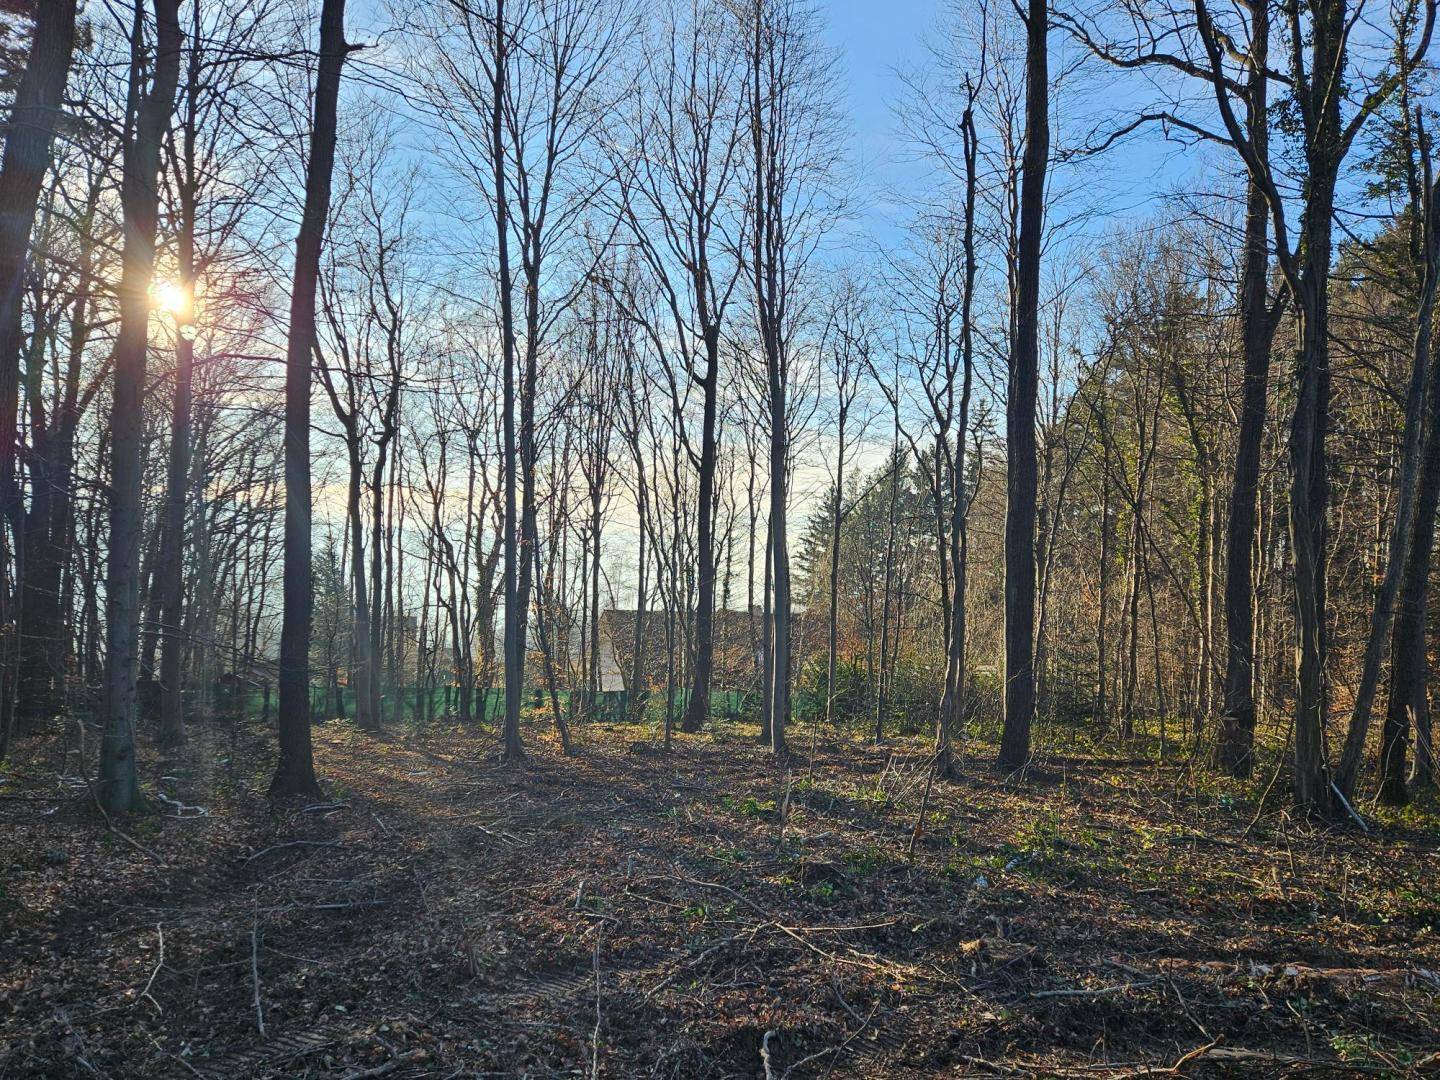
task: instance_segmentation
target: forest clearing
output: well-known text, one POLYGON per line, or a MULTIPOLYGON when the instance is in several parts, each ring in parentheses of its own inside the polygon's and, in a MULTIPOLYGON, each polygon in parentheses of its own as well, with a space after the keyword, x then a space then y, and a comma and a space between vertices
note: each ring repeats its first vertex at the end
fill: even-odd
POLYGON ((1440 768, 1436 752, 1440 506, 1440 0, 0 0, 0 1078, 413 1078, 1268 1077, 1440 1075, 1440 768))
POLYGON ((532 734, 529 764, 509 770, 473 752, 494 734, 448 727, 373 736, 334 721, 315 728, 325 796, 313 803, 269 804, 267 739, 255 727, 201 729, 183 752, 146 770, 157 811, 109 830, 85 795, 76 735, 55 735, 0 784, 0 813, 16 854, 0 905, 0 1075, 271 1077, 618 1076, 702 1077, 1411 1075, 1434 1069, 1440 978, 1440 866, 1433 799, 1359 827, 1314 825, 1292 817, 1283 800, 1178 762, 1159 767, 1120 745, 1057 747, 1024 778, 1008 783, 985 760, 965 761, 958 780, 926 786, 928 745, 908 738, 880 747, 827 737, 785 769, 754 742, 754 726, 720 724, 665 751, 638 725, 578 728, 573 757, 532 734))

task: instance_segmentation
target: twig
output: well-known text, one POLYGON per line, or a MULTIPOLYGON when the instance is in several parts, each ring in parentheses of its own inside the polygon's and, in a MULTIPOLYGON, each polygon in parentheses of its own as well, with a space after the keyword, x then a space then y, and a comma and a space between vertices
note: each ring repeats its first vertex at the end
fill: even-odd
POLYGON ((105 1076, 102 1072, 83 1055, 88 1049, 83 1038, 72 1025, 65 1009, 61 1008, 56 1008, 53 1015, 60 1021, 75 1041, 76 1047, 71 1052, 75 1061, 95 1076, 105 1076))
POLYGON ((771 1058, 770 1041, 776 1034, 774 1030, 767 1030, 763 1036, 759 1052, 764 1071, 765 1080, 775 1080, 771 1058))
POLYGON ((641 1004, 646 1004, 657 994, 668 985, 684 971, 698 965, 706 959, 724 947, 735 942, 741 935, 735 934, 708 948, 693 958, 679 965, 648 991, 641 1000, 641 1004))
POLYGON ((352 1072, 345 1076, 343 1080, 368 1080, 372 1078, 386 1075, 407 1064, 424 1059, 425 1051, 421 1049, 414 1049, 392 1058, 381 1065, 352 1072))
POLYGON ((1141 1080, 1148 1077, 1171 1076, 1180 1076, 1188 1064, 1206 1058, 1218 1045, 1221 1039, 1217 1038, 1207 1044, 1204 1044, 1186 1053, 1169 1066, 1147 1066, 1124 1072, 1109 1075, 1105 1080, 1141 1080))
MULTIPOLYGON (((833 1053, 833 1058, 824 1075, 825 1080, 831 1075, 846 1050, 869 1026, 881 1003, 877 1000, 869 1013, 855 1030, 851 1033, 837 1046, 819 1053, 833 1053)), ((786 1078, 792 1070, 811 1058, 807 1058, 786 1069, 786 1078)), ((814 1057, 819 1055, 810 1055, 814 1057)))
POLYGON ((1190 1062, 1206 1056, 1218 1045, 1221 1039, 1215 1038, 1210 1043, 1201 1046, 1181 1056, 1170 1069, 1177 1074, 1190 1062))
POLYGON ((266 1030, 263 1015, 258 967, 258 908, 252 921, 251 950, 251 964, 254 1004, 258 1031, 262 1038, 266 1038, 266 1030))
POLYGON ((784 835, 790 808, 792 788, 792 775, 788 766, 785 771, 785 787, 779 813, 779 823, 777 839, 777 849, 783 849, 784 835))
POLYGON ((1353 807, 1332 779, 1330 787, 1334 795, 1341 805, 1365 833, 1369 833, 1369 826, 1353 807))
POLYGON ((169 866, 162 857, 140 843, 116 826, 101 802, 85 768, 84 729, 83 721, 77 718, 76 722, 79 733, 80 767, 81 776, 96 808, 100 813, 109 831, 118 836, 137 850, 163 867, 169 866))
POLYGON ((596 1018, 592 1036, 591 1074, 594 1080, 599 1080, 599 1064, 600 1034, 602 1022, 602 997, 600 967, 600 934, 597 934, 594 950, 594 967, 596 1006, 596 1018))
POLYGON ((907 845, 907 861, 913 862, 914 852, 917 839, 922 830, 930 796, 934 777, 935 770, 933 763, 928 769, 919 813, 907 845))
POLYGON ((247 864, 267 854, 280 850, 303 846, 322 848, 337 848, 344 845, 337 841, 296 840, 270 846, 248 856, 243 862, 247 864))
POLYGON ((297 812, 304 813, 331 812, 347 806, 347 802, 339 801, 334 802, 313 804, 302 808, 297 812))
POLYGON ((199 1080, 207 1080, 202 1073, 201 1073, 182 1056, 174 1052, 170 1052, 169 1056, 173 1058, 191 1074, 201 1079, 199 1080))
POLYGON ((289 905, 267 908, 267 914, 275 914, 298 911, 350 910, 351 909, 390 906, 398 901, 391 899, 375 899, 338 902, 329 902, 306 905, 289 905))
MULTIPOLYGON (((1285 764, 1285 753, 1282 751, 1277 760, 1276 767, 1262 794, 1253 817, 1241 835, 1242 839, 1248 837, 1264 814, 1265 806, 1271 791, 1277 782, 1285 764)), ((1289 746, 1289 734, 1285 745, 1289 746)))
POLYGON ((765 926, 771 926, 788 936, 808 950, 830 962, 847 964, 875 971, 897 972, 905 969, 880 958, 851 949, 852 956, 844 956, 821 949, 802 935, 801 930, 779 922, 762 906, 736 890, 722 883, 711 882, 676 874, 673 879, 688 884, 723 891, 767 920, 765 926))
POLYGON ((961 1054, 957 1056, 959 1060, 975 1068, 982 1068, 1001 1075, 1034 1075, 1027 1071, 977 1056, 961 1054))
POLYGON ((1031 992, 1028 996, 1035 999, 1044 998, 1071 997, 1089 997, 1104 996, 1129 990, 1147 987, 1154 984, 1157 980, 1152 979, 1091 989, 1083 988, 1062 989, 1031 992))
POLYGON ((155 998, 149 994, 160 971, 164 967, 165 955, 165 942, 162 924, 157 924, 158 944, 158 960, 145 986, 137 997, 136 1002, 148 997, 163 1014, 163 1009, 155 998))

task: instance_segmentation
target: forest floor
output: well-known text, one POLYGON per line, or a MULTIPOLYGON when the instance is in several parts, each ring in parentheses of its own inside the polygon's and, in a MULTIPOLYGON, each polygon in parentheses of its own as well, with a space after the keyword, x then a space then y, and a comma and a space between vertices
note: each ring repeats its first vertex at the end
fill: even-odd
POLYGON ((495 764, 493 732, 444 728, 371 737, 337 721, 315 729, 324 799, 278 807, 266 801, 272 737, 254 725, 208 727, 169 760, 142 749, 155 812, 106 825, 87 796, 78 733, 22 740, 0 787, 0 1077, 732 1077, 1410 1075, 1440 1067, 1440 845, 1434 804, 1374 823, 1373 832, 1292 821, 1279 790, 1257 815, 1257 786, 1226 785, 1197 770, 1093 752, 1050 756, 1033 775, 1007 782, 976 755, 957 781, 933 785, 919 834, 927 758, 921 741, 828 742, 794 759, 787 771, 754 744, 754 729, 724 725, 663 751, 640 726, 586 726, 577 755, 563 758, 538 727, 526 732, 532 754, 523 768, 495 764))

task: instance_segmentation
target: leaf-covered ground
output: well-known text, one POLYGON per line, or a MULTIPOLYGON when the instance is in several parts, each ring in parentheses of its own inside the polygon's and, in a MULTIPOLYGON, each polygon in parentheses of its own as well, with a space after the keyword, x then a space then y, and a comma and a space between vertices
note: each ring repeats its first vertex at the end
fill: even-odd
POLYGON ((327 796, 316 804, 268 804, 269 737, 252 727, 204 729, 173 759, 144 755, 155 812, 106 825, 87 796, 77 732, 22 742, 0 788, 0 1076, 222 1077, 631 1076, 685 1077, 1407 1075, 1440 1064, 1440 842, 1421 807, 1365 833, 1289 820, 1277 796, 1257 816, 1254 788, 1221 785, 1203 772, 1097 755, 1051 756, 1038 773, 1009 784, 979 759, 926 795, 923 744, 826 741, 785 768, 753 745, 753 730, 722 727, 662 751, 641 727, 585 727, 578 756, 564 759, 535 729, 525 767, 501 768, 490 732, 449 729, 374 737, 335 722, 316 729, 316 753, 327 796))

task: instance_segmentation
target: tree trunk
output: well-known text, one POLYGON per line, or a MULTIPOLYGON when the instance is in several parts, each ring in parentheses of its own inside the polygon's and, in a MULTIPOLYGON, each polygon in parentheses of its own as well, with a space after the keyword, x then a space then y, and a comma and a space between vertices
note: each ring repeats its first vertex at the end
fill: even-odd
MULTIPOLYGON (((1432 177, 1428 149, 1422 153, 1424 172, 1422 216, 1424 268, 1415 342, 1415 360, 1418 367, 1423 357, 1427 384, 1423 422, 1425 429, 1411 530, 1391 638, 1391 681, 1387 710, 1382 730, 1380 800, 1397 806, 1409 799, 1405 772, 1406 742, 1413 728, 1416 739, 1416 780, 1426 787, 1433 781, 1433 751, 1427 693, 1429 677, 1426 632, 1429 582, 1440 493, 1440 355, 1435 352, 1432 339, 1437 287, 1440 276, 1440 194, 1432 177)), ((1353 791, 1354 774, 1345 775, 1350 755, 1349 740, 1341 768, 1342 780, 1349 780, 1353 791)))
MULTIPOLYGON (((146 91, 139 90, 143 72, 139 30, 135 33, 131 68, 132 136, 125 146, 122 197, 125 243, 120 287, 121 321, 114 351, 114 392, 111 417, 111 489, 106 587, 106 671, 107 709, 100 754, 99 801, 108 813, 130 812, 139 797, 135 755, 140 604, 139 597, 140 545, 143 522, 142 483, 143 408, 150 308, 149 290, 154 269, 161 149, 178 82, 182 37, 178 20, 178 0, 155 0, 157 39, 154 79, 146 91)), ((143 9, 137 4, 137 25, 143 9)))
POLYGON ((969 497, 966 488, 966 453, 973 384, 973 347, 972 314, 977 263, 974 236, 977 193, 977 141, 972 106, 967 106, 961 121, 966 169, 963 243, 965 258, 961 313, 961 356, 963 373, 954 452, 950 534, 953 589, 945 683, 936 733, 935 772, 947 778, 955 772, 951 743, 965 723, 969 497))
MULTIPOLYGON (((183 688, 182 683, 183 557, 186 497, 191 465, 191 423, 194 340, 191 311, 176 313, 177 335, 169 453, 168 457, 161 554, 155 583, 161 599, 160 720, 157 738, 162 746, 177 746, 184 741, 183 688)), ((192 0, 192 39, 187 67, 184 122, 179 167, 184 174, 177 179, 180 207, 177 261, 182 297, 192 299, 195 285, 195 204, 197 185, 195 165, 196 113, 200 71, 200 1, 192 0)))
MULTIPOLYGON (((648 693, 646 669, 644 658, 647 610, 646 555, 647 511, 646 487, 643 475, 637 475, 637 515, 639 526, 637 564, 636 605, 633 629, 632 660, 629 689, 630 699, 628 703, 631 719, 636 722, 643 721, 648 693)), ((637 468, 642 466, 637 453, 637 468)))
POLYGON ((696 632, 692 690, 680 729, 690 734, 699 731, 709 712, 713 656, 713 627, 715 600, 715 564, 714 519, 718 393, 719 327, 705 333, 707 372, 703 382, 703 419, 697 514, 698 590, 695 624, 696 632))
POLYGON ((516 342, 514 329, 513 284, 509 250, 509 218, 503 132, 508 58, 508 34, 504 25, 504 0, 496 0, 492 76, 491 147, 501 318, 503 385, 504 552, 504 674, 505 704, 502 733, 503 757, 512 763, 525 757, 519 728, 524 683, 526 599, 521 593, 521 577, 528 581, 528 565, 521 566, 520 535, 522 528, 518 510, 519 460, 516 444, 516 342))
MULTIPOLYGON (((1108 726, 1109 702, 1108 694, 1109 662, 1107 619, 1109 612, 1109 568, 1113 530, 1111 526, 1110 472, 1111 442, 1105 427, 1106 421, 1102 410, 1098 418, 1101 425, 1102 460, 1100 476, 1100 537, 1097 569, 1098 585, 1098 598, 1095 614, 1097 651, 1096 702, 1095 713, 1102 731, 1108 726)), ((1102 401, 1100 408, 1106 407, 1102 401)))
POLYGON ((897 409, 891 455, 891 486, 887 517, 887 531, 880 610, 881 618, 881 630, 878 671, 875 682, 875 704, 873 742, 878 745, 882 743, 885 713, 890 630, 889 616, 894 577, 894 560, 897 518, 898 488, 900 467, 899 444, 899 422, 897 409))
MULTIPOLYGON (((23 348, 22 302, 28 251, 42 184, 50 163, 52 144, 74 46, 78 0, 47 0, 37 6, 29 57, 11 105, 0 172, 0 530, 8 524, 19 541, 21 504, 16 465, 20 354, 23 348)), ((16 644, 8 628, 0 640, 0 762, 7 757, 14 713, 14 673, 10 667, 16 644)), ((7 628, 17 621, 11 610, 11 583, 5 579, 10 559, 0 534, 0 627, 7 628)), ((24 546, 16 554, 17 577, 23 575, 24 546)))
MULTIPOLYGON (((68 356, 61 399, 47 420, 39 378, 26 379, 30 386, 31 462, 31 502, 26 517, 23 541, 26 555, 24 572, 18 584, 20 639, 15 717, 24 729, 53 714, 62 702, 72 657, 76 654, 63 613, 70 611, 68 582, 72 581, 75 546, 73 475, 75 462, 75 438, 81 415, 99 384, 93 381, 87 386, 82 404, 80 379, 93 326, 91 321, 97 245, 93 227, 102 185, 93 183, 78 226, 81 235, 75 296, 70 306, 68 356)), ((0 711, 0 743, 4 742, 4 714, 0 711)), ((0 761, 5 759, 4 747, 0 745, 0 761)))
POLYGON ((783 385, 777 372, 771 376, 771 554, 773 566, 773 620, 770 701, 770 743, 772 751, 779 756, 787 753, 786 728, 789 716, 789 689, 791 642, 791 593, 787 530, 787 480, 788 454, 783 385))
POLYGON ((1011 348, 1006 413, 1007 449, 1007 507, 1004 532, 1005 560, 1004 630, 1005 666, 1004 722, 998 764, 1011 771, 1023 767, 1030 758, 1030 737, 1035 708, 1034 642, 1036 565, 1035 540, 1037 505, 1036 415, 1038 384, 1038 311, 1046 171, 1049 153, 1047 24, 1048 12, 1045 0, 1028 0, 1026 68, 1026 125, 1019 209, 1020 223, 1015 280, 1015 337, 1011 348))
POLYGON ((348 435, 351 442, 347 496, 347 517, 350 533, 351 586, 352 594, 352 635, 353 675, 351 681, 355 697, 355 717, 361 730, 373 730, 375 726, 371 708, 372 699, 370 688, 373 675, 372 636, 370 622, 371 616, 364 551, 361 497, 361 466, 358 456, 358 436, 352 431, 348 435))
POLYGON ((839 558, 843 516, 846 408, 842 405, 839 424, 835 482, 834 486, 829 549, 827 651, 827 667, 825 721, 833 728, 834 720, 835 682, 837 670, 839 572, 839 558))
POLYGON ((309 651, 313 610, 313 579, 311 561, 311 486, 309 441, 312 354, 316 337, 315 305, 321 249, 329 210, 337 126, 338 98, 343 65, 348 49, 344 36, 345 0, 322 0, 319 57, 302 223, 297 238, 286 362, 285 449, 285 524, 282 633, 280 647, 278 720, 280 757, 270 790, 272 796, 319 794, 313 763, 309 698, 309 651))
MULTIPOLYGON (((1277 317, 1268 308, 1268 204, 1259 184, 1252 180, 1248 187, 1241 292, 1243 371, 1240 419, 1226 535, 1226 578, 1224 588, 1227 644, 1223 710, 1217 730, 1216 765, 1236 778, 1248 776, 1252 770, 1255 721, 1255 641, 1253 560, 1257 523, 1257 497, 1266 414, 1270 358, 1277 317)), ((1266 107, 1269 5, 1257 3, 1251 11, 1251 47, 1256 63, 1251 66, 1247 123, 1249 137, 1258 157, 1268 159, 1268 119, 1266 107)))
MULTIPOLYGON (((1431 370, 1432 337, 1437 285, 1440 274, 1440 199, 1431 185, 1429 149, 1423 148, 1425 186, 1421 196, 1423 263, 1411 376, 1407 395, 1401 471, 1397 483, 1397 508, 1389 539, 1385 572, 1374 602, 1361 677, 1335 782, 1347 799, 1353 794, 1362 759, 1380 673, 1385 634, 1389 633, 1402 583, 1409 575, 1409 547, 1418 541, 1427 544, 1424 522, 1414 522, 1417 488, 1425 481, 1420 477, 1422 432, 1424 428, 1427 378, 1432 390, 1437 377, 1431 370)), ((1402 711, 1388 709, 1382 750, 1383 796, 1390 801, 1404 789, 1403 742, 1399 743, 1401 763, 1393 784, 1390 770, 1395 740, 1404 736, 1392 727, 1411 709, 1411 716, 1420 718, 1424 700, 1423 671, 1417 700, 1415 685, 1400 686, 1402 711)), ((1407 602, 1420 607, 1419 632, 1423 657, 1425 595, 1423 587, 1418 597, 1412 593, 1407 602)), ((1394 638, 1408 648, 1413 648, 1414 626, 1394 638)), ((1412 658, 1406 661, 1402 682, 1416 677, 1412 658)), ((1428 581, 1429 552, 1425 553, 1424 583, 1428 581)), ((1407 582, 1413 591, 1416 582, 1407 582)))

